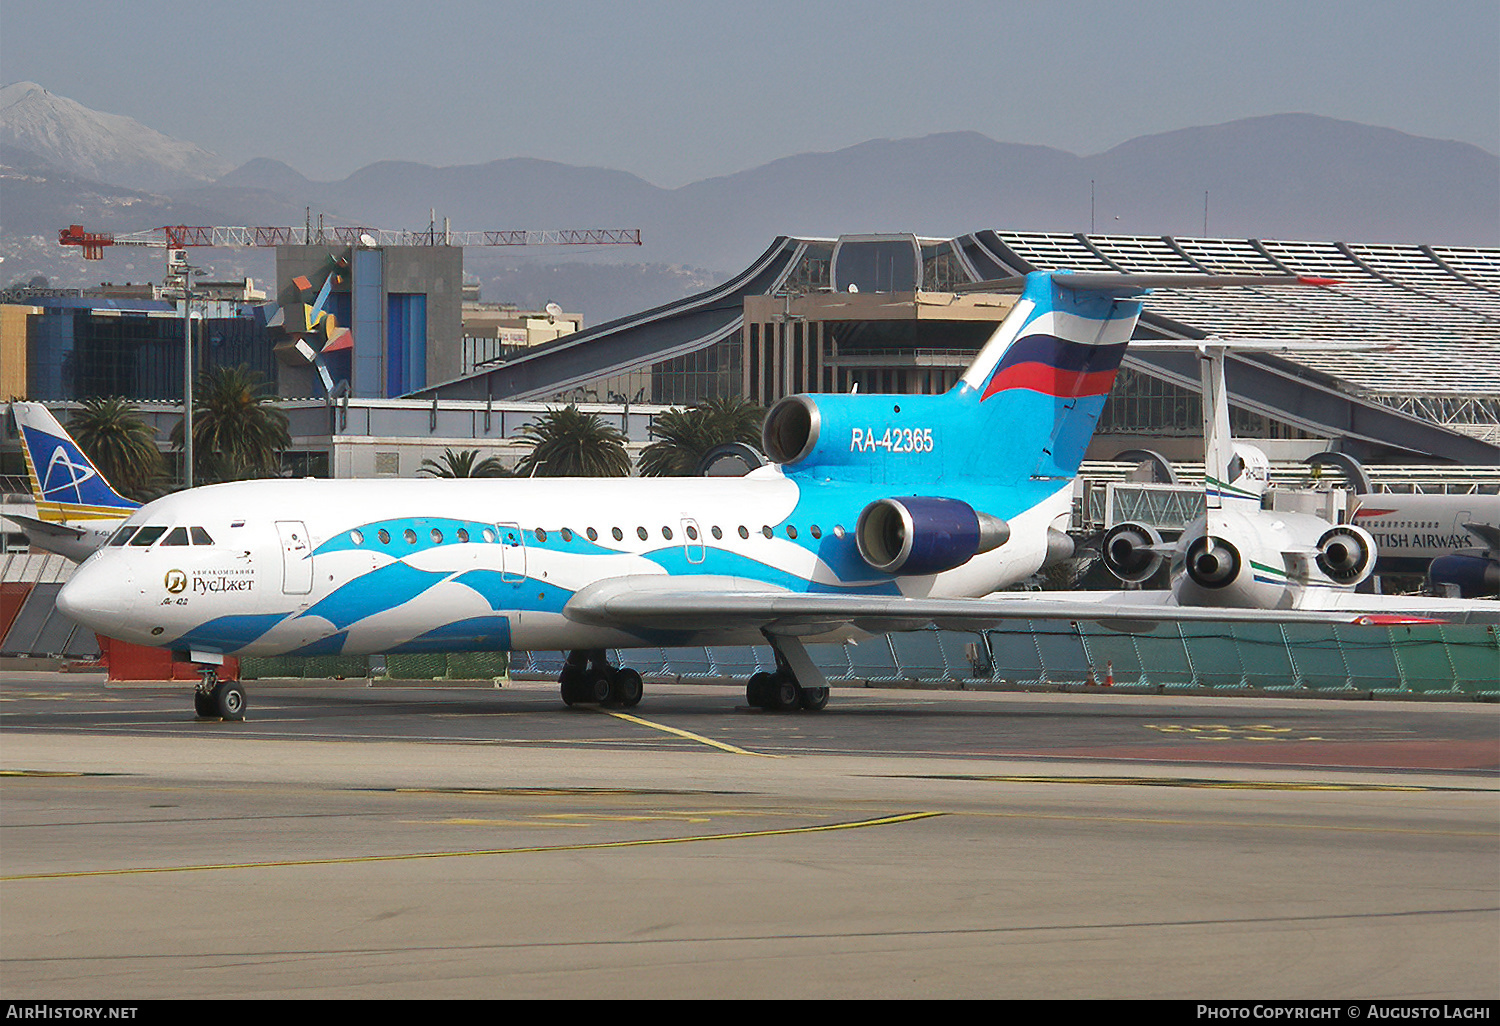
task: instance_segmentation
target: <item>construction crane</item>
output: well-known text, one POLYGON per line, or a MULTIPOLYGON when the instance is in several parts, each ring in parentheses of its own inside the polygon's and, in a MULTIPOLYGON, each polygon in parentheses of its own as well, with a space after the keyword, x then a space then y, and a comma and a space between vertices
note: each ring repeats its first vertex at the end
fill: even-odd
POLYGON ((396 246, 465 246, 608 245, 641 245, 640 229, 506 230, 498 231, 456 232, 431 226, 425 231, 397 231, 366 227, 325 227, 321 223, 316 227, 253 227, 172 225, 126 234, 86 231, 78 224, 59 231, 60 245, 82 247, 84 259, 101 260, 105 246, 127 246, 172 249, 200 246, 215 247, 268 247, 288 245, 340 245, 373 247, 396 246))

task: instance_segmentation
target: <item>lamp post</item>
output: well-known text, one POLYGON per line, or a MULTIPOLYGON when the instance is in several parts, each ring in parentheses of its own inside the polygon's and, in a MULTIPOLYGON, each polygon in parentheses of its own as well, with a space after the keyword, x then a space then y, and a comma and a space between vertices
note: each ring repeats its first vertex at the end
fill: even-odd
POLYGON ((192 279, 194 275, 205 275, 205 270, 188 265, 185 250, 171 250, 169 254, 169 276, 181 278, 184 307, 184 423, 184 486, 189 489, 194 487, 193 402, 193 388, 194 366, 191 324, 192 320, 192 279))

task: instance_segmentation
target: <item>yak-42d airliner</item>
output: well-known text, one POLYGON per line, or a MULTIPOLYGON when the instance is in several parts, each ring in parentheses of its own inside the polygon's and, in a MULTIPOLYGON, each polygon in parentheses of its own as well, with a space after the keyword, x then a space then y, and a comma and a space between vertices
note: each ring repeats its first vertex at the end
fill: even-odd
MULTIPOLYGON (((806 641, 836 641, 937 623, 973 627, 1013 617, 1111 618, 1096 603, 1035 599, 1003 604, 981 597, 1020 581, 1072 547, 1066 536, 1074 477, 1141 310, 1140 297, 1151 287, 1296 284, 1296 277, 1134 275, 1040 272, 981 287, 1022 292, 1015 306, 953 389, 944 395, 793 395, 778 402, 766 416, 763 441, 774 463, 739 479, 264 480, 213 485, 165 496, 133 512, 107 544, 78 568, 56 599, 61 612, 106 636, 174 650, 207 667, 195 701, 200 715, 240 718, 246 697, 238 683, 217 681, 211 667, 228 655, 554 650, 570 652, 559 680, 564 702, 634 706, 643 696, 640 674, 608 664, 605 650, 665 646, 770 643, 778 670, 749 678, 747 701, 766 710, 821 709, 829 699, 827 681, 805 652, 806 641)), ((1330 614, 1171 608, 1128 612, 1133 621, 1231 618, 1334 619, 1330 614)))
POLYGON ((141 507, 139 503, 121 496, 45 407, 38 403, 16 402, 11 404, 22 443, 22 448, 38 516, 6 514, 25 531, 32 545, 62 555, 75 562, 83 561, 112 536, 124 519, 141 507))

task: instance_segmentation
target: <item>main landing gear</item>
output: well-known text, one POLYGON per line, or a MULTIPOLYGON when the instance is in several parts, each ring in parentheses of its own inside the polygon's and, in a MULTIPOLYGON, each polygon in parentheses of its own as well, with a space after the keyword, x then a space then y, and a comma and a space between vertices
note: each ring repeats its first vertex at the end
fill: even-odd
POLYGON ((643 683, 639 673, 629 668, 618 668, 609 664, 603 650, 575 650, 569 653, 559 677, 562 699, 569 706, 580 704, 597 704, 609 707, 631 708, 639 704, 643 695, 643 683))
POLYGON ((211 666, 201 668, 201 679, 194 692, 194 707, 199 718, 220 719, 230 721, 244 720, 246 704, 246 693, 242 684, 237 681, 217 681, 217 670, 211 666))
POLYGON ((774 652, 777 668, 774 673, 760 671, 747 681, 746 696, 748 705, 770 711, 787 712, 796 710, 821 711, 829 701, 829 688, 823 674, 807 655, 800 639, 787 635, 779 635, 762 631, 774 652))

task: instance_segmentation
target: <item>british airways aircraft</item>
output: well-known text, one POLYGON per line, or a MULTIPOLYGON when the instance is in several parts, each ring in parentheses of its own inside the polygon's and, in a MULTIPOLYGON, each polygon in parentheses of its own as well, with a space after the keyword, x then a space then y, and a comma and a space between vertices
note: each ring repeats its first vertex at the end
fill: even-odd
MULTIPOLYGON (((165 496, 133 512, 105 546, 80 566, 56 599, 61 612, 104 635, 174 650, 207 667, 194 704, 201 716, 243 717, 246 696, 238 683, 216 681, 212 666, 230 655, 549 650, 570 652, 559 680, 564 702, 634 706, 643 697, 640 674, 608 664, 606 649, 713 644, 771 644, 778 669, 747 681, 747 701, 766 710, 821 709, 829 699, 827 682, 805 651, 805 641, 835 641, 938 623, 974 625, 1014 617, 1106 617, 1098 604, 1031 599, 1002 606, 981 597, 1027 578, 1053 554, 1066 553, 1071 485, 1141 310, 1140 297, 1151 287, 1294 284, 1297 277, 1134 275, 1040 272, 982 287, 1021 291, 1016 304, 954 388, 944 395, 793 395, 768 411, 762 440, 773 464, 736 479, 266 480, 212 485, 165 496)), ((1172 609, 1130 613, 1132 619, 1223 619, 1222 610, 1172 609)))
POLYGON ((46 407, 38 403, 16 402, 11 404, 21 439, 23 455, 38 516, 6 514, 22 528, 34 546, 62 555, 75 562, 81 562, 107 541, 125 519, 141 505, 119 494, 101 472, 79 448, 46 407))

